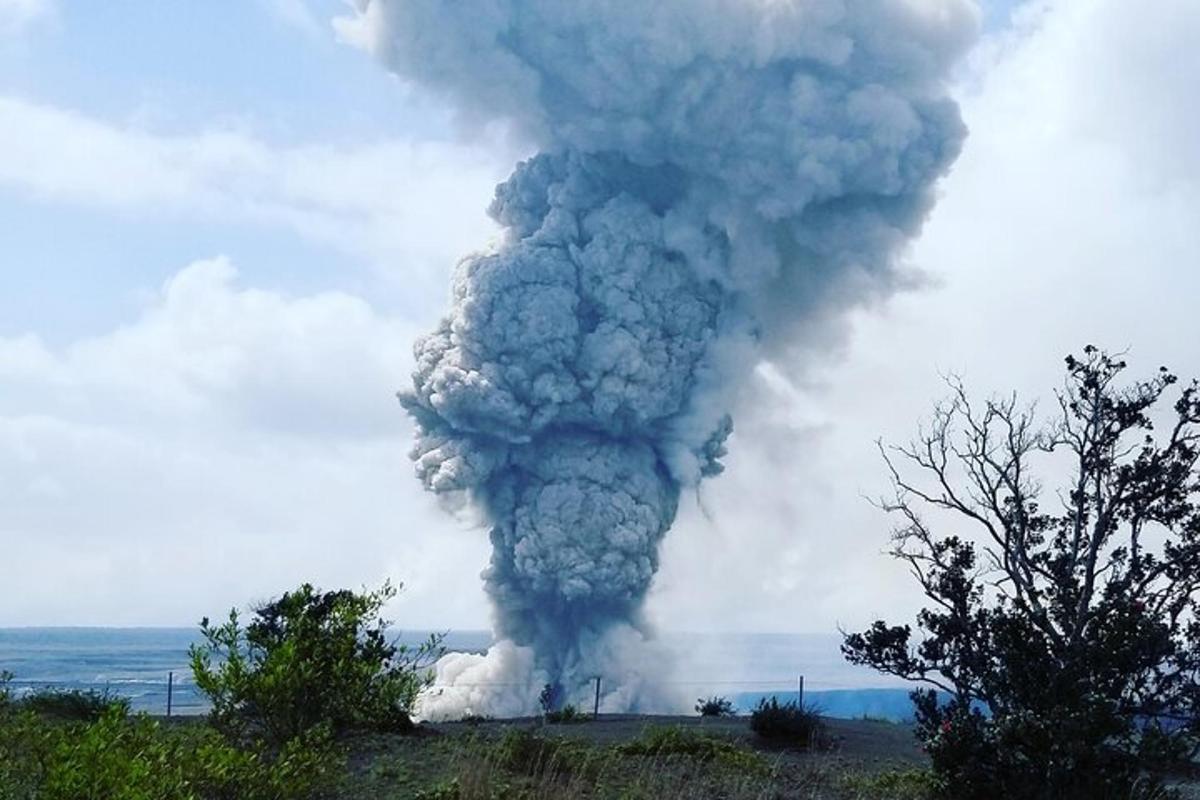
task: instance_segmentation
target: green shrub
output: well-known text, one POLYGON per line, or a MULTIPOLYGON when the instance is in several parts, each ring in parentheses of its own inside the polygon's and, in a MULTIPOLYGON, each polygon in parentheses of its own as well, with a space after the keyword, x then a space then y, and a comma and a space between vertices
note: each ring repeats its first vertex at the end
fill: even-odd
POLYGON ((707 698, 699 698, 694 709, 701 717, 732 717, 736 715, 732 702, 726 698, 721 696, 715 696, 707 698))
POLYGON ((860 800, 927 800, 933 796, 938 786, 937 779, 931 771, 922 769, 897 769, 875 774, 853 774, 845 776, 842 780, 842 787, 860 800))
POLYGON ((545 712, 545 720, 550 723, 574 723, 586 721, 588 717, 577 709, 573 704, 568 704, 557 710, 545 712))
POLYGON ((692 732, 676 726, 651 726, 646 729, 639 738, 617 745, 614 750, 623 755, 641 755, 654 757, 675 756, 684 756, 701 763, 713 763, 751 773, 765 772, 768 767, 761 756, 740 746, 728 738, 692 732))
POLYGON ((34 798, 37 786, 37 754, 44 749, 40 729, 46 727, 46 723, 30 712, 18 712, 12 704, 0 709, 0 798, 7 800, 34 798))
POLYGON ((12 705, 11 682, 14 677, 13 673, 4 670, 0 670, 0 713, 6 711, 12 705))
POLYGON ((347 590, 323 593, 306 584, 254 610, 254 619, 243 629, 235 609, 225 624, 213 627, 206 618, 201 624, 204 643, 192 647, 190 654, 196 685, 213 702, 212 720, 217 727, 236 739, 261 735, 277 745, 301 735, 321 724, 328 724, 336 736, 349 730, 402 731, 412 727, 409 714, 420 690, 433 680, 428 667, 443 653, 440 636, 433 636, 416 649, 400 646, 386 637, 387 622, 379 617, 383 605, 397 593, 388 583, 377 591, 358 594, 347 590))
POLYGON ((809 706, 800 706, 794 700, 782 704, 774 697, 761 699, 751 715, 750 727, 757 734, 765 739, 782 742, 805 747, 817 744, 824 731, 824 725, 816 708, 809 706))
POLYGON ((122 713, 127 713, 130 709, 130 701, 126 698, 113 694, 108 691, 48 689, 43 689, 23 697, 15 703, 18 707, 46 717, 74 721, 96 721, 112 709, 116 708, 122 713))
POLYGON ((585 721, 588 717, 584 714, 573 704, 563 704, 563 692, 561 686, 549 683, 544 685, 539 695, 538 702, 545 721, 551 723, 568 723, 585 721))
POLYGON ((268 800, 305 800, 322 796, 336 777, 341 760, 327 731, 314 730, 304 739, 289 740, 276 752, 270 753, 234 748, 209 726, 192 725, 164 728, 145 716, 128 717, 120 706, 111 706, 96 721, 67 723, 47 719, 29 711, 7 715, 0 723, 0 798, 36 798, 40 800, 268 800))

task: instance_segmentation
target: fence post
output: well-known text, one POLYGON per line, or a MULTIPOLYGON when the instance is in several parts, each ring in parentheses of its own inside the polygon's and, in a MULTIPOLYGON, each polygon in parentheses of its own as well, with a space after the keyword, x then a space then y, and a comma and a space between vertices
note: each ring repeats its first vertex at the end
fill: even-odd
POLYGON ((600 700, 601 680, 600 676, 595 676, 595 690, 594 707, 593 718, 598 719, 599 706, 600 700))
POLYGON ((798 679, 798 707, 803 711, 804 703, 804 676, 800 675, 798 679))
POLYGON ((168 679, 167 708, 167 716, 169 719, 172 715, 173 687, 173 671, 170 671, 168 679))

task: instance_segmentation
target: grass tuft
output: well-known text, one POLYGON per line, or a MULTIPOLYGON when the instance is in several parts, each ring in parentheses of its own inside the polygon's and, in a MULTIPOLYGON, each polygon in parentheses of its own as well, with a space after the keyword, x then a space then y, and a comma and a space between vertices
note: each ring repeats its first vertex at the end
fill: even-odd
POLYGON ((768 764, 762 756, 725 737, 698 733, 675 726, 651 726, 646 729, 639 738, 617 745, 614 750, 623 755, 635 755, 655 757, 683 756, 700 763, 711 763, 752 774, 765 774, 768 770, 768 764))
POLYGON ((931 771, 923 769, 897 769, 875 774, 846 774, 840 781, 842 787, 857 800, 927 800, 934 795, 937 785, 935 777, 931 771))

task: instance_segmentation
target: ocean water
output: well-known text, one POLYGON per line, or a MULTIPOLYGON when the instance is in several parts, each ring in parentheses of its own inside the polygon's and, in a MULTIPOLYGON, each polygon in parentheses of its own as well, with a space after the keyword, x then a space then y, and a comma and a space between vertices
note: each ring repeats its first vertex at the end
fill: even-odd
POLYGON ((165 714, 169 676, 173 671, 175 682, 173 704, 180 714, 203 712, 206 707, 191 681, 188 665, 188 648, 197 637, 196 629, 152 628, 144 629, 96 628, 22 628, 0 630, 0 669, 15 675, 12 685, 17 695, 42 688, 53 688, 108 691, 129 698, 136 710, 165 714))
MULTIPOLYGON (((783 700, 796 699, 802 675, 805 701, 814 703, 830 716, 849 718, 864 716, 905 720, 912 712, 904 684, 844 662, 838 649, 840 636, 819 634, 665 633, 661 638, 675 654, 674 665, 664 667, 661 683, 673 693, 698 698, 716 695, 728 697, 742 710, 749 710, 761 697, 776 696, 783 700)), ((135 710, 158 714, 166 713, 169 678, 172 674, 172 713, 191 714, 204 713, 207 704, 192 682, 188 660, 188 647, 199 639, 196 628, 0 628, 0 670, 14 673, 13 689, 19 694, 45 687, 105 691, 129 698, 135 710)), ((482 631, 459 631, 448 634, 445 645, 451 650, 480 652, 490 644, 491 635, 482 631)), ((424 630, 400 633, 401 641, 417 644, 429 635, 424 630)))
MULTIPOLYGON (((204 713, 209 706, 192 681, 188 655, 189 646, 201 640, 197 628, 0 628, 0 671, 8 671, 15 676, 11 686, 18 696, 38 689, 52 688, 106 691, 128 698, 134 710, 165 715, 170 685, 172 712, 182 715, 204 713)), ((491 638, 486 632, 463 632, 447 635, 447 645, 459 651, 478 651, 487 647, 491 638)), ((399 635, 402 641, 416 645, 428 636, 427 631, 399 635)))

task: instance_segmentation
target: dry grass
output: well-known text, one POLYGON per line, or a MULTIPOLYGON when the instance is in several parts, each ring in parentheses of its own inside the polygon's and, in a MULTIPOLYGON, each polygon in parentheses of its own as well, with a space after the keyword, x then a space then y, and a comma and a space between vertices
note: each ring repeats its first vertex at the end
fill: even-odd
POLYGON ((411 798, 426 800, 566 800, 571 797, 598 800, 665 800, 709 798, 720 800, 781 800, 786 797, 819 800, 921 800, 927 781, 923 772, 908 765, 865 764, 830 753, 807 754, 789 750, 762 751, 734 738, 692 729, 651 728, 622 741, 591 741, 527 726, 497 727, 487 730, 461 730, 450 735, 404 740, 376 740, 377 750, 362 757, 357 778, 340 797, 411 798))
MULTIPOLYGON (((339 795, 339 800, 418 798, 422 800, 786 800, 927 800, 932 786, 926 763, 906 727, 865 720, 826 720, 831 733, 828 749, 802 750, 772 745, 751 733, 745 718, 728 720, 679 718, 653 720, 630 716, 572 725, 541 725, 535 721, 481 721, 437 726, 429 735, 413 737, 377 737, 359 742, 353 762, 354 776, 339 795)), ((1116 800, 1166 800, 1157 796, 1137 794, 1116 800)), ((1200 797, 1184 786, 1181 799, 1200 797)))

